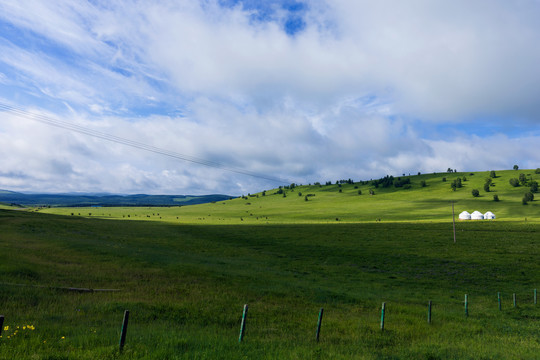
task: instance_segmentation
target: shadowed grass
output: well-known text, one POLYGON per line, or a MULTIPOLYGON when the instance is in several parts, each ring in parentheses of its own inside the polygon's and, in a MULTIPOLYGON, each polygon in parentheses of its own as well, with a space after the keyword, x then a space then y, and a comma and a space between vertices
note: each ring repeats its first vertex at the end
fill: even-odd
POLYGON ((182 225, 161 221, 120 221, 0 210, 0 313, 4 314, 10 330, 4 331, 0 340, 0 359, 61 359, 216 359, 260 358, 267 359, 485 359, 532 358, 540 352, 538 322, 540 311, 532 303, 532 290, 539 284, 538 224, 518 222, 458 222, 458 242, 453 244, 451 222, 418 222, 342 224, 182 225), (131 314, 125 351, 120 355, 117 350, 122 314, 128 308, 131 314), (250 304, 245 342, 238 344, 238 332, 244 303, 250 304), (78 293, 57 289, 70 286, 97 289, 123 289, 112 293, 78 293), (325 307, 320 343, 315 343, 315 329, 319 307, 325 307), (380 309, 383 300, 387 305, 386 332, 379 331, 380 309), (433 301, 433 325, 427 325, 427 301, 433 301), (29 324, 36 326, 34 331, 20 331, 12 337, 15 328, 29 324), (469 318, 464 317, 463 298, 469 293, 469 318), (503 293, 503 312, 497 309, 497 291, 503 293), (513 292, 518 294, 518 308, 511 307, 513 292), (46 286, 41 288, 13 284, 46 286))

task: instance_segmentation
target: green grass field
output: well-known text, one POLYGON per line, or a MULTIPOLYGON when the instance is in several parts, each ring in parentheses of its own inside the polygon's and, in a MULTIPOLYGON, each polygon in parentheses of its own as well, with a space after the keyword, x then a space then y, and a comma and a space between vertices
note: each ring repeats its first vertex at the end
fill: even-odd
POLYGON ((540 353, 540 309, 533 302, 533 290, 540 284, 538 241, 540 229, 537 200, 522 206, 524 187, 512 188, 507 180, 517 172, 498 172, 489 194, 481 190, 488 173, 414 175, 411 189, 375 189, 375 196, 368 195, 369 186, 338 185, 297 187, 284 195, 272 195, 275 190, 222 203, 166 208, 97 208, 41 209, 34 211, 0 209, 0 313, 6 316, 0 342, 0 359, 482 359, 536 359, 540 353), (498 216, 496 221, 457 221, 457 243, 453 243, 451 201, 455 201, 456 211, 491 210, 498 216), (122 355, 118 350, 122 314, 128 308, 131 313, 126 345, 122 355), (250 304, 244 342, 237 343, 243 304, 250 304), (325 309, 319 344, 314 340, 319 308, 325 309), (99 289, 118 289, 122 291, 82 293, 64 289, 68 287, 99 289), (467 177, 464 187, 453 192, 449 182, 461 175, 467 177), (381 303, 386 302, 385 332, 379 330, 381 303), (433 324, 427 324, 427 302, 433 300, 433 324), (469 317, 464 315, 464 294, 469 296, 469 317), (498 311, 497 292, 502 294, 502 310, 498 311), (471 189, 478 188, 482 196, 473 199, 471 189), (517 307, 513 308, 512 293, 517 295, 517 307), (493 201, 492 192, 499 195, 500 202, 493 201), (304 195, 310 193, 316 194, 305 201, 304 195), (426 180, 425 189, 417 183, 426 180))
POLYGON ((120 207, 86 208, 58 208, 42 209, 38 211, 63 215, 75 215, 117 219, 163 221, 186 224, 268 224, 301 223, 366 222, 380 220, 384 222, 417 221, 448 221, 452 216, 451 202, 455 202, 456 217, 463 209, 472 212, 478 210, 483 213, 490 211, 496 214, 498 220, 540 221, 540 201, 536 200, 523 205, 522 200, 524 193, 530 191, 528 186, 512 187, 509 183, 510 178, 518 178, 521 173, 532 180, 540 182, 540 174, 536 174, 534 170, 497 171, 489 192, 483 191, 483 186, 490 172, 442 173, 411 176, 411 188, 375 188, 371 185, 354 184, 311 186, 298 186, 291 190, 285 189, 285 197, 275 189, 266 191, 266 196, 261 196, 263 192, 228 201, 193 206, 150 208, 141 207, 125 208, 120 207), (460 189, 452 191, 450 185, 456 178, 465 178, 460 189), (478 189, 481 196, 474 198, 471 194, 472 189, 478 189), (375 195, 369 195, 369 189, 375 190, 375 195), (494 195, 499 196, 499 201, 492 200, 494 195), (426 182, 426 187, 419 186, 422 181, 426 182))

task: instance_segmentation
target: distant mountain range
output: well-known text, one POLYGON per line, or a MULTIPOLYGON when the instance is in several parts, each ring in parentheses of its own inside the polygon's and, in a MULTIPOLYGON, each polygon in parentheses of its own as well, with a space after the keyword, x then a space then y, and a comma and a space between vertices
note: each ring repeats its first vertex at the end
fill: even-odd
POLYGON ((231 196, 218 194, 195 196, 197 195, 149 195, 143 194, 129 195, 107 194, 81 194, 77 193, 55 194, 21 193, 4 190, 0 190, 0 203, 27 206, 79 207, 94 206, 169 206, 192 205, 227 200, 232 198, 231 196))

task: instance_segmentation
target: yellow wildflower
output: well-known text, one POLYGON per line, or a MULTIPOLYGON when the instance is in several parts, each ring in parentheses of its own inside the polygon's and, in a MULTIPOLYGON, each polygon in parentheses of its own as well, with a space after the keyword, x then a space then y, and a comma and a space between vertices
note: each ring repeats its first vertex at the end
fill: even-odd
POLYGON ((4 331, 8 331, 9 330, 9 326, 5 326, 4 329, 4 331))

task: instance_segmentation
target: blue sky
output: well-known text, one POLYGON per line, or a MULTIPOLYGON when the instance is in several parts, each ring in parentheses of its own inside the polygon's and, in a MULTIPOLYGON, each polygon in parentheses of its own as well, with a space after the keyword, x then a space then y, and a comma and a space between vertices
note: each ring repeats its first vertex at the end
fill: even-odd
POLYGON ((540 3, 534 0, 412 1, 243 1, 239 0, 171 1, 5 1, 0 2, 0 106, 0 183, 0 188, 19 191, 207 194, 211 193, 244 194, 278 186, 272 179, 305 184, 347 178, 358 180, 405 173, 444 171, 449 167, 465 171, 540 167, 540 109, 537 98, 540 93, 540 25, 537 20, 540 3), (126 140, 113 142, 33 121, 33 115, 126 140), (165 156, 125 145, 129 140, 179 156, 165 156), (178 158, 198 158, 219 166, 210 167, 178 158))

